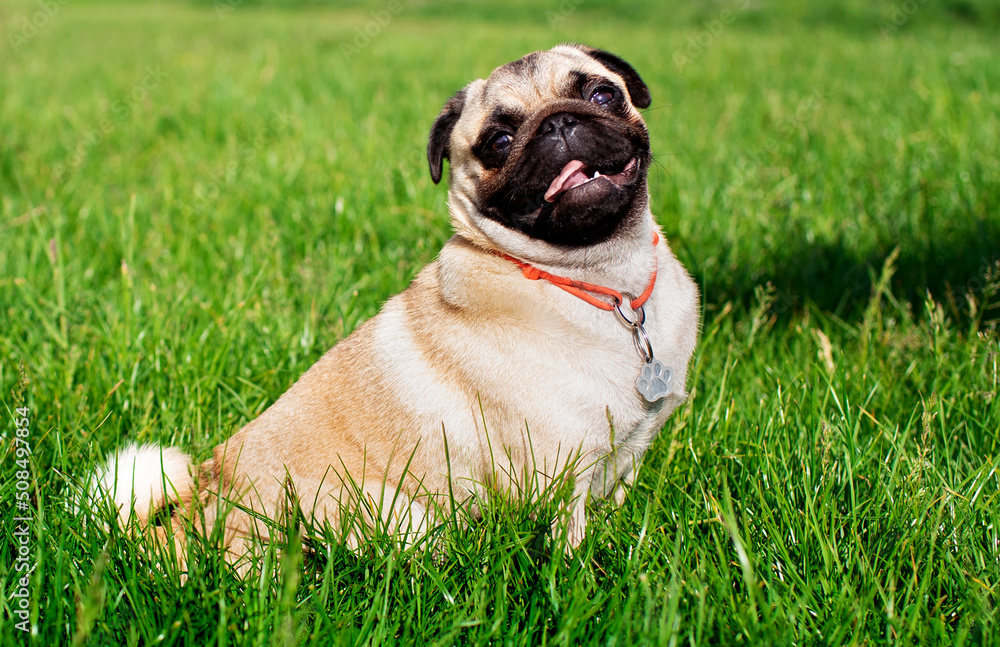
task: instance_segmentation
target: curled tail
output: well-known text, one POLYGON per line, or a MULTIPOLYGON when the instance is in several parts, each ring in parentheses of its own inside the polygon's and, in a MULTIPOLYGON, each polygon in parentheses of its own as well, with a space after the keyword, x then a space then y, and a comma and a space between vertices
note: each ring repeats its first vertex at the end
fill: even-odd
POLYGON ((151 444, 141 445, 130 443, 115 453, 95 474, 96 486, 91 492, 92 499, 101 500, 111 499, 118 512, 123 527, 133 515, 141 526, 146 526, 151 515, 173 504, 188 505, 195 493, 196 485, 191 472, 191 458, 176 448, 151 444))

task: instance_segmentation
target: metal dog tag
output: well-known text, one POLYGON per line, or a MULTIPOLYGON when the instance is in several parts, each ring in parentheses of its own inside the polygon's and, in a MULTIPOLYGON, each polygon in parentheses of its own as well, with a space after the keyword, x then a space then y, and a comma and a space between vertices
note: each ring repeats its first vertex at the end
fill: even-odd
POLYGON ((614 306, 614 311, 622 323, 631 330, 635 347, 640 357, 644 363, 636 382, 637 389, 647 402, 652 403, 669 395, 671 391, 672 371, 661 362, 655 358, 651 342, 643 325, 645 321, 645 312, 641 305, 634 308, 634 317, 630 318, 621 308, 622 302, 618 301, 614 306))
POLYGON ((636 387, 646 401, 652 403, 669 395, 671 391, 672 371, 654 357, 648 360, 641 369, 640 375, 636 381, 636 387))

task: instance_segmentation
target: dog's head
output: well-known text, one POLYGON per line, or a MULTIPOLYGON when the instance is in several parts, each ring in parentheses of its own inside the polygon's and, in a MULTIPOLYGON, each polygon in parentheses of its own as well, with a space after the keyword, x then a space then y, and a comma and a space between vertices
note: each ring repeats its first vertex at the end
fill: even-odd
POLYGON ((638 110, 651 104, 648 88, 629 64, 606 51, 575 45, 561 45, 547 51, 537 52, 495 69, 488 79, 473 81, 446 103, 432 128, 427 152, 433 181, 441 181, 444 158, 450 161, 450 209, 458 227, 483 232, 493 241, 511 231, 563 248, 591 246, 609 240, 648 211, 646 175, 651 158, 647 128, 638 110))

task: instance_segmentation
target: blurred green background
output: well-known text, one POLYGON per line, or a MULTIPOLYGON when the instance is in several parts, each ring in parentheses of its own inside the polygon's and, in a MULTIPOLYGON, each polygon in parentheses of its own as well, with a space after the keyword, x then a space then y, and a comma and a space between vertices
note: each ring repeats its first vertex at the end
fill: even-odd
MULTIPOLYGON (((653 88, 654 106, 646 113, 659 163, 651 181, 654 209, 703 285, 709 305, 747 298, 756 285, 771 281, 800 306, 810 299, 847 317, 870 289, 869 269, 900 245, 896 287, 915 300, 969 282, 998 253, 997 122, 995 46, 1000 16, 997 2, 825 2, 605 3, 565 0, 561 3, 411 2, 358 4, 215 2, 158 4, 50 3, 58 10, 28 39, 24 20, 46 12, 37 2, 4 3, 4 87, 0 187, 8 220, 57 199, 61 212, 41 221, 70 224, 66 244, 89 234, 99 249, 112 243, 100 224, 78 229, 80 214, 125 208, 131 193, 139 193, 138 225, 157 238, 160 221, 196 227, 238 208, 247 231, 272 223, 252 213, 267 210, 282 223, 282 233, 308 246, 343 240, 343 219, 383 211, 383 187, 392 186, 388 208, 416 205, 442 218, 442 193, 429 185, 421 160, 425 134, 441 102, 463 84, 526 52, 570 39, 606 48, 633 62, 653 88), (141 92, 149 70, 162 71, 155 88, 141 92), (281 183, 262 182, 264 166, 280 171, 281 183), (295 219, 307 213, 313 229, 301 230, 295 219), (113 132, 97 134, 104 119, 113 132), (393 26, 378 24, 381 12, 393 26)), ((413 234, 432 253, 444 234, 440 221, 413 234)), ((194 256, 211 263, 218 249, 194 256)))

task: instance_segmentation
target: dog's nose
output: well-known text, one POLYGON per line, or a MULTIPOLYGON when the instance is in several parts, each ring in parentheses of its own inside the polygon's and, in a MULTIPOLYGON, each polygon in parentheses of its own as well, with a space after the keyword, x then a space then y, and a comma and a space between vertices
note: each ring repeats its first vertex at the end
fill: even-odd
POLYGON ((539 128, 538 134, 542 136, 563 136, 568 135, 579 122, 577 117, 569 113, 561 112, 549 116, 542 122, 539 128))

